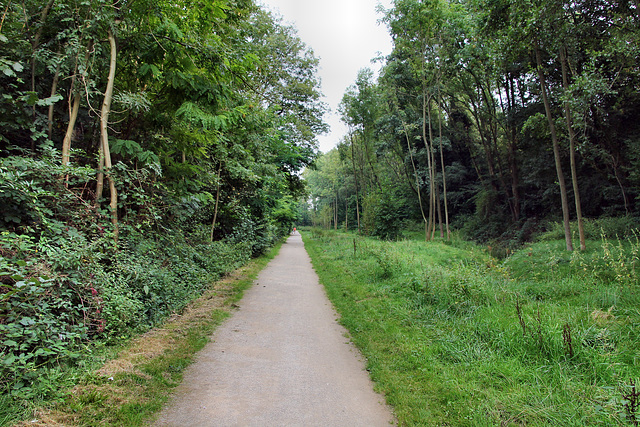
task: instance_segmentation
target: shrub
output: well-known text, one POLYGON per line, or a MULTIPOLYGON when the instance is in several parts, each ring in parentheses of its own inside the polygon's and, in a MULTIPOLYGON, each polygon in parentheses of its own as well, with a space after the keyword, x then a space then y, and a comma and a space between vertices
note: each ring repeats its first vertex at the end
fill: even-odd
POLYGON ((61 363, 72 363, 81 356, 79 350, 88 341, 91 324, 94 319, 95 305, 91 291, 71 279, 54 273, 51 277, 40 274, 44 266, 31 259, 22 260, 18 251, 12 253, 7 250, 7 232, 2 239, 3 254, 0 259, 0 387, 16 398, 28 399, 39 393, 40 371, 61 363))
POLYGON ((54 392, 56 387, 46 389, 39 381, 49 377, 43 373, 59 365, 72 364, 81 359, 86 346, 96 341, 114 342, 154 326, 174 313, 179 312, 191 301, 199 296, 210 283, 247 262, 252 254, 252 243, 224 241, 210 243, 190 244, 180 232, 173 232, 150 239, 132 233, 120 242, 119 250, 115 252, 107 238, 90 242, 76 230, 71 234, 62 234, 52 243, 52 238, 43 238, 38 242, 29 236, 6 232, 0 234, 0 387, 16 398, 23 399, 54 392))
POLYGON ((385 240, 396 240, 400 235, 407 217, 407 210, 403 205, 403 200, 389 193, 372 193, 365 198, 363 205, 363 210, 362 221, 365 234, 375 236, 385 240))

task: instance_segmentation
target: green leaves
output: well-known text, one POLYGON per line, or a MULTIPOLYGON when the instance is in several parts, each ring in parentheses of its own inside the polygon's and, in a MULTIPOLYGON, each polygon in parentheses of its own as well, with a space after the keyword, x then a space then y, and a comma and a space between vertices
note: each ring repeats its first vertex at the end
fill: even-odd
POLYGON ((160 161, 157 155, 151 151, 144 150, 141 145, 134 141, 129 140, 113 139, 110 143, 112 153, 121 155, 130 159, 133 159, 145 165, 159 165, 160 161))
POLYGON ((27 0, 7 4, 0 36, 0 176, 0 255, 0 276, 0 389, 8 390, 15 399, 51 393, 51 385, 37 379, 39 374, 74 362, 84 345, 94 340, 112 339, 131 334, 133 328, 146 327, 179 310, 216 278, 272 245, 294 221, 293 199, 304 192, 297 173, 315 158, 315 135, 324 129, 316 72, 318 61, 294 32, 249 1, 138 0, 124 3, 105 0, 55 0, 44 15, 42 1, 27 0), (119 194, 118 204, 108 213, 97 190, 100 125, 106 125, 113 162, 107 171, 114 184, 103 195, 119 194), (111 69, 115 72, 113 103, 107 123, 100 123, 98 115, 111 69), (108 243, 115 230, 105 219, 112 214, 119 220, 119 253, 108 243), (117 57, 115 69, 111 65, 109 34, 117 35, 117 57), (203 244, 205 232, 207 243, 215 221, 213 244, 203 244), (40 276, 47 270, 52 279, 40 276), (64 140, 64 154, 58 151, 64 140))
MULTIPOLYGON (((0 58, 0 70, 5 76, 12 77, 17 77, 17 73, 21 73, 24 69, 23 65, 19 62, 10 61, 4 58, 0 58)), ((1 36, 6 40, 5 36, 0 35, 1 36)))
POLYGON ((176 112, 176 116, 177 118, 186 122, 194 128, 206 131, 215 131, 222 132, 227 130, 228 126, 232 123, 234 119, 237 119, 237 115, 213 114, 207 111, 199 105, 191 101, 187 101, 181 105, 176 112))

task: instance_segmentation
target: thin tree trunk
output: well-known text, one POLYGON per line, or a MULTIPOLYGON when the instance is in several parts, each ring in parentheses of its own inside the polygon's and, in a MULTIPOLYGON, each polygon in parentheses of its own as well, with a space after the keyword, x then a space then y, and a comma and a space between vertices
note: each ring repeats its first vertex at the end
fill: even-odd
MULTIPOLYGON (((564 106, 564 110, 567 127, 569 132, 570 148, 570 163, 572 180, 578 225, 579 233, 580 247, 581 251, 586 249, 586 241, 581 206, 581 201, 578 180, 575 155, 575 144, 576 136, 573 128, 571 112, 568 102, 565 99, 564 106)), ((560 56, 564 89, 568 94, 568 81, 566 47, 563 46, 560 50, 560 56)))
MULTIPOLYGON (((444 239, 444 230, 442 214, 442 209, 440 197, 440 186, 436 184, 436 200, 437 216, 440 233, 440 238, 444 239)), ((435 228, 434 230, 434 237, 435 235, 435 228)))
MULTIPOLYGON (((517 128, 512 124, 507 124, 508 134, 510 134, 509 149, 509 166, 511 174, 511 185, 513 200, 514 221, 518 221, 520 217, 519 175, 517 160, 517 128)), ((515 100, 514 85, 512 76, 508 75, 506 82, 505 89, 507 96, 507 100, 508 106, 511 111, 515 110, 515 100)))
MULTIPOLYGON (((439 127, 440 157, 442 174, 443 190, 444 203, 445 217, 447 240, 450 240, 450 236, 449 217, 448 213, 447 190, 447 185, 444 160, 442 140, 443 135, 442 132, 442 114, 443 113, 439 112, 438 123, 439 127)), ((438 102, 440 108, 442 101, 440 87, 438 86, 438 102)))
POLYGON ((62 164, 67 165, 70 160, 70 153, 71 141, 75 127, 75 125, 78 115, 80 103, 80 96, 76 94, 73 97, 73 103, 70 107, 70 111, 69 120, 62 147, 62 164))
POLYGON ((613 154, 610 154, 611 160, 611 166, 613 170, 614 176, 621 190, 622 195, 625 209, 625 215, 629 215, 628 201, 626 193, 624 189, 624 186, 622 182, 618 173, 618 167, 619 161, 617 161, 613 154))
POLYGON ((335 198, 335 202, 334 221, 334 230, 336 230, 337 232, 338 226, 338 205, 339 207, 338 200, 338 193, 336 190, 335 198))
MULTIPOLYGON (((60 72, 60 67, 61 61, 58 61, 55 72, 52 84, 51 92, 50 96, 52 97, 56 95, 60 72)), ((54 113, 54 104, 50 104, 48 111, 48 133, 49 139, 52 139, 53 117, 54 113)))
POLYGON ((348 231, 348 197, 345 197, 345 231, 348 231))
POLYGON ((11 2, 7 2, 7 4, 0 21, 0 32, 1 32, 6 16, 8 12, 9 7, 11 6, 11 2))
POLYGON ((360 233, 360 227, 359 202, 359 192, 357 175, 357 171, 355 161, 355 154, 353 136, 353 132, 352 134, 351 130, 349 134, 351 143, 352 161, 355 185, 356 197, 356 208, 357 228, 357 232, 360 233))
MULTIPOLYGON (((33 56, 31 60, 31 88, 32 92, 35 92, 35 69, 36 65, 35 54, 36 49, 39 47, 40 41, 44 28, 44 24, 49 12, 52 7, 55 0, 50 0, 43 9, 40 15, 40 26, 37 31, 35 35, 34 39, 32 43, 33 56)), ((35 113, 35 105, 34 107, 34 115, 35 113)))
POLYGON ((422 202, 420 186, 418 174, 413 155, 413 148, 410 142, 410 139, 407 127, 404 121, 402 121, 403 126, 407 143, 408 151, 410 155, 410 158, 416 182, 416 191, 420 208, 421 213, 425 227, 425 234, 427 230, 427 220, 422 202))
MULTIPOLYGON (((422 114, 422 137, 425 147, 428 153, 429 142, 427 139, 427 134, 426 125, 427 127, 426 98, 425 89, 423 86, 423 92, 422 99, 423 97, 422 114)), ((432 205, 430 199, 429 205, 429 209, 428 216, 425 221, 425 241, 430 241, 430 235, 432 212, 432 205)), ((431 181, 431 170, 430 157, 428 154, 428 168, 429 180, 431 181)), ((430 198, 432 193, 431 188, 431 182, 430 184, 430 198)))
POLYGON ((109 183, 110 195, 110 200, 111 220, 114 227, 114 242, 117 243, 119 234, 117 204, 118 198, 114 180, 111 172, 112 164, 108 136, 108 122, 113 93, 115 77, 117 56, 117 48, 114 32, 109 28, 108 36, 110 47, 110 62, 109 73, 100 116, 101 142, 103 150, 105 173, 109 183))
POLYGON ((537 40, 535 43, 535 53, 542 97, 549 126, 552 140, 557 176, 560 189, 563 217, 563 221, 565 234, 566 248, 569 252, 573 250, 570 228, 570 220, 568 204, 568 199, 565 180, 562 170, 559 148, 559 145, 554 122, 551 112, 550 105, 547 94, 547 87, 543 68, 542 64, 540 48, 537 40))
POLYGON ((429 140, 426 144, 427 152, 429 176, 430 181, 429 226, 430 240, 435 237, 436 221, 436 196, 435 173, 435 156, 433 150, 433 137, 431 111, 431 98, 427 99, 423 93, 423 105, 425 102, 427 106, 423 106, 427 113, 428 133, 429 140))
MULTIPOLYGON (((73 76, 71 82, 69 96, 69 120, 66 132, 63 140, 61 156, 61 161, 63 165, 67 165, 70 160, 70 152, 71 142, 75 128, 75 125, 77 120, 81 98, 79 94, 75 93, 75 83, 77 78, 78 68, 78 58, 76 55, 76 62, 73 76)), ((85 63, 89 62, 89 52, 92 46, 90 43, 85 56, 85 63)))
POLYGON ((97 171, 96 182, 96 189, 95 204, 96 216, 99 217, 100 211, 101 200, 103 196, 104 186, 104 152, 102 143, 100 143, 99 147, 97 171))
POLYGON ((210 242, 214 242, 213 241, 215 226, 217 219, 218 210, 219 204, 219 200, 221 185, 220 178, 221 176, 222 162, 219 163, 217 174, 217 181, 216 196, 214 210, 214 215, 211 227, 210 242))
POLYGON ((380 191, 382 191, 382 187, 372 162, 371 157, 367 143, 367 138, 365 137, 365 133, 363 130, 362 134, 362 138, 364 145, 365 152, 367 164, 368 164, 371 171, 372 177, 372 187, 377 186, 380 191))

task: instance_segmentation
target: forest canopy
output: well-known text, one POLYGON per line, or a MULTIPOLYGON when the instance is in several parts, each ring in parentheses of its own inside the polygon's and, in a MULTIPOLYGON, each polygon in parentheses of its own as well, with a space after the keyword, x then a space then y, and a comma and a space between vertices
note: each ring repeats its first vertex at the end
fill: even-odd
POLYGON ((393 40, 393 52, 385 59, 379 76, 364 68, 342 100, 340 113, 350 130, 335 150, 318 159, 318 170, 306 172, 312 195, 313 220, 318 224, 352 229, 386 238, 395 238, 408 223, 423 223, 427 239, 448 235, 453 225, 480 242, 495 239, 519 244, 527 240, 548 220, 564 222, 567 249, 573 249, 573 239, 584 247, 584 218, 617 217, 637 218, 639 213, 640 168, 640 18, 637 1, 582 0, 574 1, 523 0, 395 0, 390 10, 380 10, 393 40), (570 221, 578 226, 574 239, 569 227, 570 221))

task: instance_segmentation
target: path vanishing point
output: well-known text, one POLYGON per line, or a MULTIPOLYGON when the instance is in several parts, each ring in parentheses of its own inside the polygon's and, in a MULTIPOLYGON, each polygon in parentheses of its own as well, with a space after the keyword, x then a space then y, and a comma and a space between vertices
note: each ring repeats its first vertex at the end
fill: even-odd
POLYGON ((337 316, 322 287, 307 255, 300 234, 290 236, 278 254, 259 275, 253 287, 247 290, 238 310, 215 331, 212 341, 198 355, 195 362, 185 372, 183 381, 157 420, 156 426, 337 426, 391 426, 394 419, 382 396, 375 393, 361 357, 346 336, 346 330, 336 322, 337 316))

